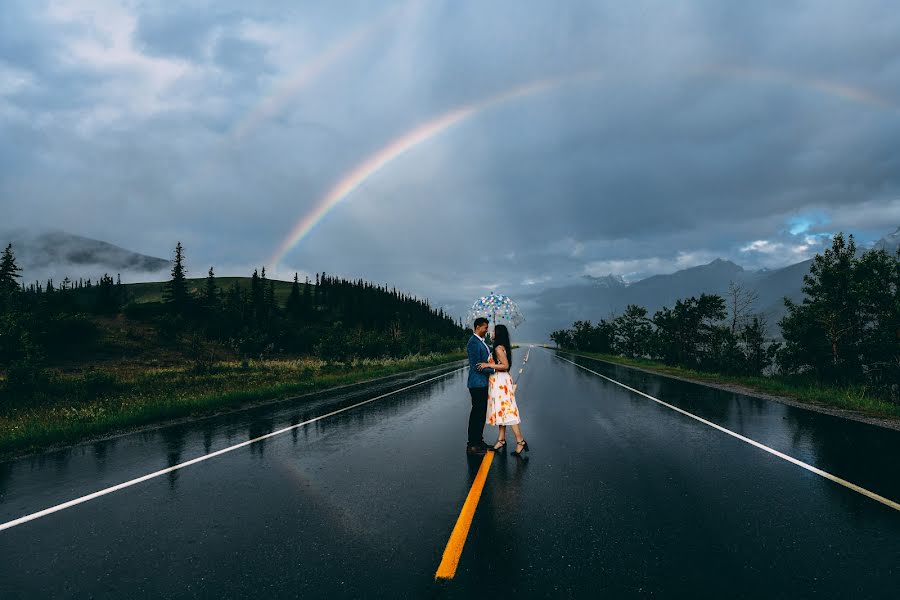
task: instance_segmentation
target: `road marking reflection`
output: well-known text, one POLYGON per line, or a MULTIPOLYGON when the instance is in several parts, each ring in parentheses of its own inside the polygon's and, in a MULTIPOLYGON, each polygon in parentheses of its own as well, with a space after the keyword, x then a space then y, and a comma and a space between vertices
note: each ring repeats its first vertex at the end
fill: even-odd
POLYGON ((559 359, 574 365, 624 388, 705 424, 787 461, 879 502, 895 510, 900 511, 900 503, 896 502, 839 477, 769 447, 677 407, 660 400, 641 391, 633 388, 565 358, 555 355, 559 359))

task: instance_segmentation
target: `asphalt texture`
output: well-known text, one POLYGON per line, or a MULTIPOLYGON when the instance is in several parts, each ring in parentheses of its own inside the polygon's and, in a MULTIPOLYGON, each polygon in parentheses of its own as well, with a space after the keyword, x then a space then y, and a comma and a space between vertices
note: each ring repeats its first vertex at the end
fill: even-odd
MULTIPOLYGON (((0 598, 129 597, 409 597, 468 598, 513 594, 517 597, 896 598, 900 587, 900 512, 567 363, 547 350, 534 348, 519 380, 518 399, 524 434, 532 449, 525 461, 504 453, 494 458, 454 580, 436 582, 433 576, 482 458, 464 453, 469 402, 465 370, 0 532, 0 598)), ((332 397, 288 403, 117 438, 0 464, 0 523, 256 437, 409 384, 392 380, 332 397)), ((900 500, 900 433, 767 401, 669 379, 592 360, 568 357, 591 369, 895 501, 900 500)), ((513 375, 517 377, 526 348, 515 351, 513 375)), ((485 439, 493 442, 497 429, 485 426, 485 439)))

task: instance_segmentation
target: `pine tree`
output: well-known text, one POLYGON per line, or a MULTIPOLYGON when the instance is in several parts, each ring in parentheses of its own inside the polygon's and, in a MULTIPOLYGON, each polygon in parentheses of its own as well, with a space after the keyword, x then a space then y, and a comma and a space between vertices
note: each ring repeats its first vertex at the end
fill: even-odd
POLYGON ((211 266, 208 272, 202 297, 202 305, 208 310, 214 309, 218 303, 218 290, 213 267, 211 266))
POLYGON ((739 336, 742 344, 745 363, 745 373, 754 376, 762 376, 771 365, 780 344, 770 344, 767 340, 767 327, 764 317, 756 315, 750 321, 744 324, 739 336))
POLYGON ((699 298, 693 297, 677 300, 673 309, 665 307, 656 312, 652 320, 655 327, 654 345, 653 352, 655 357, 663 360, 668 364, 678 364, 697 369, 705 358, 711 355, 719 344, 717 325, 727 314, 725 302, 722 297, 715 295, 701 294, 699 298))
POLYGON ((176 314, 183 314, 186 309, 190 299, 189 292, 186 281, 186 271, 184 267, 183 247, 179 241, 175 250, 175 256, 171 273, 171 279, 166 285, 164 293, 164 300, 170 310, 176 314))
POLYGON ((313 292, 314 296, 313 301, 314 306, 318 307, 322 304, 321 299, 321 284, 320 277, 318 273, 316 274, 315 286, 313 292))
POLYGON ((266 318, 270 318, 278 309, 275 297, 275 284, 274 280, 269 280, 265 289, 264 300, 264 310, 266 318))
POLYGON ((128 294, 124 285, 122 282, 120 274, 117 274, 115 291, 116 295, 117 308, 120 308, 128 302, 128 294))
POLYGON ((814 257, 809 274, 804 276, 803 292, 805 296, 799 305, 785 298, 788 314, 780 323, 786 344, 781 357, 783 366, 792 371, 810 368, 820 376, 831 381, 847 381, 859 378, 862 373, 859 348, 863 335, 860 300, 856 278, 856 247, 852 234, 845 240, 842 232, 832 239, 832 247, 814 257))
POLYGON ((303 293, 303 311, 305 315, 310 315, 312 308, 312 292, 311 285, 308 275, 305 279, 305 285, 303 293))
POLYGON ((899 400, 900 388, 900 247, 893 256, 883 249, 866 251, 856 262, 856 289, 860 299, 860 315, 863 325, 862 337, 859 350, 864 363, 868 379, 874 384, 886 390, 891 387, 895 402, 899 400))
MULTIPOLYGON (((256 319, 257 323, 261 322, 263 318, 263 310, 264 290, 262 285, 262 281, 257 270, 255 270, 251 278, 251 287, 250 294, 252 313, 254 319, 256 319)), ((263 268, 263 278, 266 276, 263 268)))
POLYGON ((14 293, 20 288, 17 279, 21 277, 22 270, 16 263, 15 256, 12 248, 12 244, 8 244, 0 259, 0 291, 7 293, 14 293))
POLYGON ((118 309, 118 304, 114 288, 114 281, 112 277, 105 273, 99 281, 96 294, 96 310, 101 313, 106 314, 110 314, 114 312, 118 309))
POLYGON ((647 317, 648 312, 646 308, 629 303, 622 315, 614 320, 615 334, 615 348, 618 353, 631 358, 643 357, 649 351, 652 329, 650 321, 647 317))
POLYGON ((295 275, 292 286, 291 291, 286 304, 286 308, 288 315, 294 318, 298 318, 301 314, 303 309, 303 301, 301 297, 298 274, 295 271, 295 275))

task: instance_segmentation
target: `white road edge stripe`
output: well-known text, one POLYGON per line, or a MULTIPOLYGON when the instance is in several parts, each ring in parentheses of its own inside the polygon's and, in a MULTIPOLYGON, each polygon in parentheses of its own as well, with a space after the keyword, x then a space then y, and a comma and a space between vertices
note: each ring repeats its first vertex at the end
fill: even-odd
POLYGON ((0 531, 8 529, 114 492, 171 472, 212 458, 217 456, 251 444, 324 419, 384 398, 439 379, 468 368, 465 366, 429 379, 358 403, 270 433, 196 458, 116 485, 90 494, 19 518, 0 525, 0 531))
POLYGON ((703 423, 785 460, 870 498, 896 510, 900 511, 900 503, 891 500, 834 475, 778 451, 765 445, 718 425, 631 387, 562 357, 555 355, 559 359, 570 363, 591 373, 642 396, 703 423))

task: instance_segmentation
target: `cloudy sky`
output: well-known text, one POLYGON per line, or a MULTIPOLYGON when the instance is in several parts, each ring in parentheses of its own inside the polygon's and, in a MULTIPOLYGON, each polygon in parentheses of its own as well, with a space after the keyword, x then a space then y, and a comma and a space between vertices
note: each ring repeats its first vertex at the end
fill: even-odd
POLYGON ((475 2, 427 0, 257 3, 222 0, 169 2, 4 0, 0 20, 0 201, 7 227, 64 230, 166 258, 179 239, 185 246, 191 273, 201 277, 211 264, 222 274, 245 274, 260 265, 282 277, 321 271, 388 282, 455 309, 492 288, 518 295, 611 272, 632 280, 726 258, 750 268, 783 266, 810 257, 832 233, 843 229, 867 244, 900 226, 900 16, 893 1, 627 2, 475 2), (273 265, 272 258, 302 223, 316 224, 273 265))

